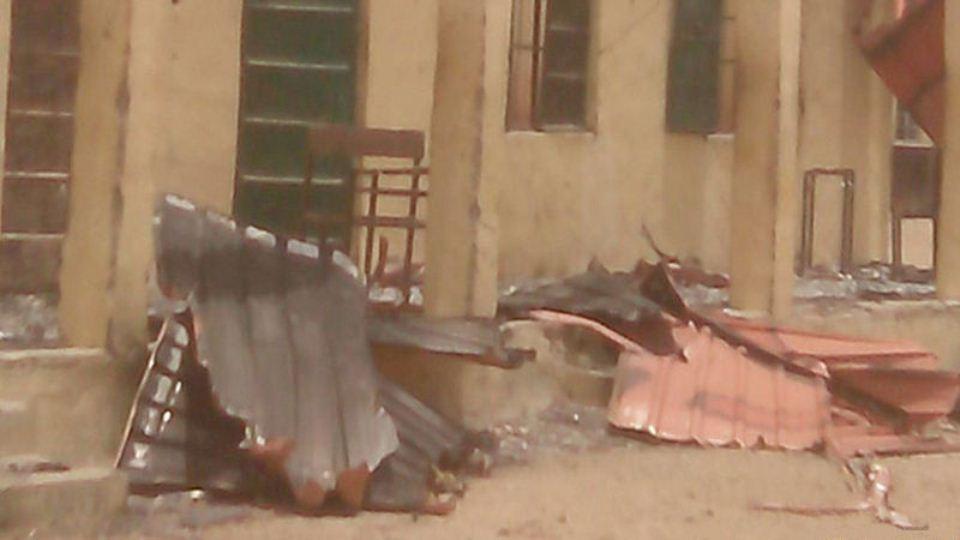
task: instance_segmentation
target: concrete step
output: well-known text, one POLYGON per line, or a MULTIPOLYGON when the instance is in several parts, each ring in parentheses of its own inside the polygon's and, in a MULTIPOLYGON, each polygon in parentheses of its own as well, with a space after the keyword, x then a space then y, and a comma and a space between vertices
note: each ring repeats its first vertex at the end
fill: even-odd
POLYGON ((84 468, 60 472, 18 473, 0 472, 0 531, 13 537, 32 537, 38 534, 42 537, 49 535, 77 537, 96 537, 104 532, 108 525, 124 508, 127 495, 127 484, 123 473, 111 468, 84 468))
POLYGON ((26 234, 6 233, 0 235, 0 292, 17 292, 22 293, 49 292, 57 290, 61 260, 62 235, 54 234, 26 234))
POLYGON ((0 401, 14 401, 25 405, 32 422, 12 416, 10 420, 23 437, 32 438, 33 444, 29 451, 75 467, 94 466, 112 466, 121 441, 122 434, 137 385, 138 370, 134 366, 111 359, 103 351, 92 349, 38 349, 15 351, 0 351, 0 401))
POLYGON ((24 402, 20 401, 0 401, 0 452, 0 458, 4 458, 33 451, 36 447, 37 442, 36 437, 37 420, 34 409, 24 402))

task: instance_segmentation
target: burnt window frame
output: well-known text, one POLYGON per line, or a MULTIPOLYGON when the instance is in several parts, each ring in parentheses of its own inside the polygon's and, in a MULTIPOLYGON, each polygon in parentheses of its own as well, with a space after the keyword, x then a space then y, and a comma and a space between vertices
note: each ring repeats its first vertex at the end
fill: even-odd
POLYGON ((592 76, 595 3, 590 0, 512 0, 511 12, 507 105, 505 122, 507 131, 560 132, 588 132, 592 130, 591 121, 592 96, 590 87, 592 76), (563 103, 569 103, 572 93, 574 101, 572 107, 563 103))

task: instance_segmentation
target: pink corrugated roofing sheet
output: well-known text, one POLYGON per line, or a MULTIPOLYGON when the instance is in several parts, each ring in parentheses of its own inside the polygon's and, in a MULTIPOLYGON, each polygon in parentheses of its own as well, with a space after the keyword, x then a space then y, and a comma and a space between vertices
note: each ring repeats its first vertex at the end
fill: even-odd
POLYGON ((625 352, 620 359, 607 419, 617 428, 645 432, 664 440, 715 446, 766 447, 790 449, 808 449, 821 443, 830 420, 829 394, 822 378, 789 373, 783 367, 759 361, 712 335, 709 329, 679 324, 674 329, 674 338, 683 349, 681 354, 660 356, 642 351, 625 352))
POLYGON ((814 358, 825 363, 828 368, 843 364, 860 364, 881 367, 895 367, 921 369, 936 369, 939 364, 938 358, 926 348, 910 341, 877 340, 775 327, 770 325, 727 316, 714 317, 741 335, 788 359, 805 358, 814 358))

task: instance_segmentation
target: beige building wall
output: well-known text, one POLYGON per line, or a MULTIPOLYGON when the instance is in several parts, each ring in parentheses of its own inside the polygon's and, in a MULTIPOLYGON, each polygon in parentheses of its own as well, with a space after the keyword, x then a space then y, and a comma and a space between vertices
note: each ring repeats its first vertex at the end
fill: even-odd
MULTIPOLYGON (((854 221, 854 261, 888 260, 889 224, 889 196, 894 123, 893 98, 867 63, 857 43, 855 31, 858 22, 872 27, 869 20, 863 22, 858 0, 803 0, 803 45, 801 61, 801 85, 803 113, 801 120, 800 172, 815 168, 851 168, 856 174, 854 221)), ((814 243, 814 264, 838 268, 841 244, 842 191, 836 181, 824 180, 817 188, 814 243)), ((882 2, 877 2, 871 18, 877 22, 885 16, 882 2)))
MULTIPOLYGON (((142 2, 131 0, 82 0, 82 64, 78 94, 70 220, 61 279, 61 317, 66 337, 73 345, 108 346, 122 357, 144 343, 148 277, 153 265, 152 216, 155 197, 162 192, 176 193, 223 213, 232 212, 239 108, 242 2, 231 0, 209 0, 202 2, 142 2)), ((432 109, 433 66, 436 58, 436 0, 366 3, 369 19, 361 34, 369 44, 369 54, 363 55, 358 116, 379 126, 427 129, 432 109)))
POLYGON ((488 106, 485 111, 491 128, 484 132, 485 172, 499 185, 499 280, 505 282, 520 278, 563 276, 584 270, 591 257, 617 269, 631 267, 640 257, 652 255, 641 233, 645 222, 655 236, 663 236, 664 196, 663 190, 665 83, 671 3, 654 0, 609 0, 594 3, 594 39, 591 57, 595 67, 593 113, 595 117, 594 132, 572 133, 505 132, 505 119, 511 1, 491 0, 487 11, 490 46, 486 56, 488 106))

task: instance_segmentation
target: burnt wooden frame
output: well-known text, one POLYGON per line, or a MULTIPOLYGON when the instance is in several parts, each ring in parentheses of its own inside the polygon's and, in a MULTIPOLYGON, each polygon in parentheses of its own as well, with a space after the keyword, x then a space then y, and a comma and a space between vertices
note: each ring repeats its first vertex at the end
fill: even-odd
POLYGON ((812 267, 813 255, 816 190, 816 183, 819 177, 830 177, 839 179, 843 190, 842 233, 840 262, 841 271, 846 274, 850 274, 853 270, 854 203, 855 191, 855 172, 851 169, 838 169, 820 168, 806 171, 803 180, 803 222, 801 242, 801 255, 798 271, 800 275, 812 267))
POLYGON ((404 248, 402 286, 405 304, 409 302, 413 278, 413 255, 416 232, 426 227, 425 223, 417 218, 420 199, 427 197, 427 191, 421 187, 421 178, 429 173, 429 169, 421 165, 425 155, 425 136, 422 131, 363 128, 340 124, 319 124, 309 129, 307 159, 302 187, 302 234, 306 235, 315 226, 323 239, 326 235, 326 230, 335 224, 364 229, 365 235, 362 268, 365 275, 374 276, 381 271, 386 253, 386 243, 380 243, 379 269, 373 269, 373 251, 377 228, 404 229, 407 234, 404 248), (307 208, 313 186, 312 179, 316 161, 325 157, 340 157, 352 161, 350 184, 354 186, 355 193, 368 195, 365 214, 356 215, 353 207, 345 214, 314 213, 307 208), (408 215, 404 217, 378 215, 378 199, 380 195, 408 197, 408 215), (382 168, 362 168, 362 157, 410 159, 410 167, 382 168), (410 189, 380 187, 381 176, 409 176, 410 189), (365 176, 370 178, 368 185, 364 185, 360 180, 365 176))

